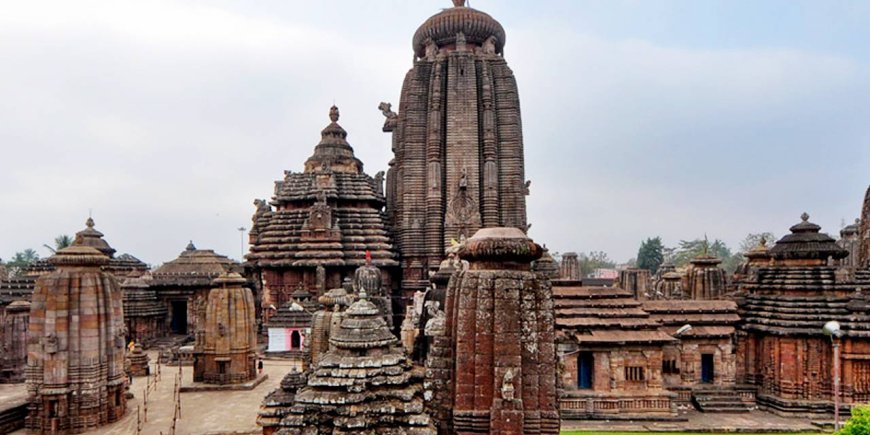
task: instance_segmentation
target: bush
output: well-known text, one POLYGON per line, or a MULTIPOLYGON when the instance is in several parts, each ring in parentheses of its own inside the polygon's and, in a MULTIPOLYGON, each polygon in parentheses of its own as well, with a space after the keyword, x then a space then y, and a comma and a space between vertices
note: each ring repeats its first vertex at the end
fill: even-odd
POLYGON ((851 409, 851 416, 841 430, 836 433, 836 435, 870 435, 870 405, 859 405, 861 406, 856 406, 851 409))

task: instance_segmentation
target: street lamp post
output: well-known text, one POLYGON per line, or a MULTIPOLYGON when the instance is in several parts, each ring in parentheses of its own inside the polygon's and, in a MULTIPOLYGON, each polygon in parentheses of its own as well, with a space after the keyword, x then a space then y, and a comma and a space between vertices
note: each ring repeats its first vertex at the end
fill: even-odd
POLYGON ((239 231, 240 235, 240 252, 241 258, 240 256, 240 261, 244 262, 244 231, 247 229, 244 227, 240 227, 236 229, 239 231))
POLYGON ((833 389, 834 411, 834 425, 835 431, 839 431, 840 389, 840 339, 844 333, 837 321, 829 321, 824 326, 822 332, 831 338, 833 354, 833 389))

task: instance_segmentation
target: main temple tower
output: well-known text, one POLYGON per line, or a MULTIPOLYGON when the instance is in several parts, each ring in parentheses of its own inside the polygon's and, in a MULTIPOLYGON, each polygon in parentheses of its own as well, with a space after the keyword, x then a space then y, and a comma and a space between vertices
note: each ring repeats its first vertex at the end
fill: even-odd
POLYGON ((859 227, 859 234, 858 234, 860 246, 859 250, 858 267, 870 268, 870 186, 868 186, 863 204, 861 219, 859 227))
POLYGON ((403 288, 410 292, 427 287, 427 271, 438 266, 450 241, 469 237, 482 227, 514 227, 527 230, 523 146, 518 92, 515 78, 503 56, 506 35, 502 25, 486 13, 467 7, 462 0, 454 0, 454 7, 448 8, 426 20, 412 37, 415 60, 403 83, 398 115, 382 105, 387 120, 383 130, 393 133, 393 149, 395 156, 387 177, 387 209, 402 256, 403 288))

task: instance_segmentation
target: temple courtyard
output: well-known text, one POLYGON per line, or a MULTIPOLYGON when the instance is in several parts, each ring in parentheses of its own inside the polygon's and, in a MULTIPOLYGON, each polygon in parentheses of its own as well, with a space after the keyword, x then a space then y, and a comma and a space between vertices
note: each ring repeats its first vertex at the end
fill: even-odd
MULTIPOLYGON (((281 360, 264 360, 264 373, 268 377, 253 389, 244 391, 198 392, 181 392, 181 403, 180 418, 176 420, 175 433, 203 435, 258 434, 262 432, 255 421, 263 396, 277 387, 285 374, 290 370, 291 363, 281 360)), ((735 414, 722 413, 708 414, 692 411, 683 415, 688 420, 675 422, 629 421, 622 422, 601 420, 563 421, 562 433, 582 435, 607 432, 612 433, 702 433, 706 434, 725 433, 776 433, 780 434, 799 433, 830 433, 820 429, 818 422, 807 419, 782 417, 763 411, 735 414)), ((178 373, 178 366, 160 365, 160 378, 148 393, 147 422, 145 417, 144 392, 147 382, 144 376, 134 377, 131 389, 135 397, 129 401, 127 414, 118 422, 88 433, 93 434, 120 435, 136 434, 138 408, 141 434, 170 434, 175 406, 175 379, 178 373)), ((23 384, 0 385, 0 399, 3 403, 24 400, 26 394, 23 384)), ((192 380, 192 367, 182 367, 182 388, 193 386, 192 380)), ((157 360, 157 352, 149 352, 152 362, 157 360)), ((151 363, 152 378, 158 364, 151 363)), ((19 430, 12 434, 26 434, 26 430, 19 430)))

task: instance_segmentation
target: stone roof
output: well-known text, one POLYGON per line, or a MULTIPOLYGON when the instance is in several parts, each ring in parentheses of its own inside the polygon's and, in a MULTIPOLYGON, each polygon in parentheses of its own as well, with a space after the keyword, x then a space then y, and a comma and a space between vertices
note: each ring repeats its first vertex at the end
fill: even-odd
POLYGON ((389 330, 377 307, 363 293, 360 300, 353 303, 344 314, 339 329, 330 336, 331 349, 322 355, 309 375, 307 386, 298 391, 291 411, 281 422, 282 428, 277 434, 320 433, 340 432, 370 434, 413 433, 436 434, 432 419, 425 413, 422 392, 423 369, 414 367, 397 344, 398 340, 389 330))
POLYGON ((302 305, 293 300, 291 300, 278 309, 275 314, 270 317, 268 323, 264 326, 274 328, 293 328, 291 327, 307 328, 311 326, 313 314, 305 309, 302 305))
POLYGON ((680 337, 715 337, 730 336, 734 331, 735 327, 740 320, 735 302, 728 300, 668 300, 643 301, 643 309, 650 314, 651 318, 663 325, 663 330, 672 335, 682 326, 688 324, 693 328, 680 337))
POLYGON ((821 227, 808 221, 809 215, 805 213, 801 216, 801 222, 790 228, 791 234, 784 235, 769 251, 770 256, 776 259, 825 259, 829 258, 840 259, 847 256, 848 252, 837 245, 834 239, 824 233, 820 233, 821 227))
POLYGON ((365 263, 366 251, 370 251, 375 267, 398 266, 397 258, 383 209, 385 205, 382 182, 362 172, 362 163, 354 157, 353 150, 345 139, 347 134, 338 123, 338 110, 333 106, 330 115, 331 123, 322 131, 321 140, 315 148, 314 154, 306 161, 304 173, 285 172, 284 181, 276 182, 275 193, 269 205, 258 199, 251 232, 251 247, 247 259, 256 265, 263 267, 361 266, 365 263))
POLYGON ((502 53, 506 39, 506 33, 501 24, 489 15, 483 12, 464 6, 464 1, 454 1, 455 7, 445 9, 428 19, 418 28, 413 37, 413 46, 415 54, 420 58, 425 55, 427 41, 431 40, 439 47, 447 46, 456 44, 457 34, 461 32, 465 37, 467 42, 477 45, 482 45, 489 37, 494 37, 496 53, 502 53))
POLYGON ((30 300, 32 294, 35 286, 35 282, 36 278, 32 277, 18 277, 16 278, 9 278, 4 280, 0 280, 0 306, 6 305, 18 300, 30 300))
POLYGON ((654 343, 674 341, 674 338, 661 331, 659 322, 651 318, 650 314, 643 309, 642 304, 633 297, 631 292, 617 287, 593 287, 579 286, 556 281, 553 287, 553 295, 557 329, 566 336, 574 338, 580 345, 587 344, 591 345, 629 343, 654 343))
POLYGON ((298 389, 304 387, 307 379, 305 374, 299 371, 293 370, 282 379, 280 386, 268 394, 264 399, 257 417, 257 423, 264 428, 275 428, 279 426, 281 419, 289 413, 298 389))
POLYGON ((212 250, 197 249, 191 241, 183 252, 175 259, 165 263, 152 272, 152 285, 159 286, 210 286, 213 280, 225 272, 237 271, 241 268, 240 264, 222 255, 216 253, 212 250))
POLYGON ((146 275, 142 277, 129 278, 122 282, 121 287, 123 295, 124 313, 125 317, 138 317, 161 316, 166 315, 166 307, 163 303, 158 302, 156 292, 150 285, 151 275, 146 275))
POLYGON ((86 222, 86 228, 83 230, 76 233, 73 244, 81 246, 89 246, 98 250, 108 257, 112 258, 116 250, 109 245, 103 238, 104 234, 94 229, 95 222, 90 216, 86 222))

